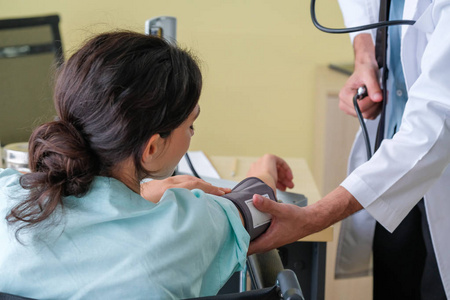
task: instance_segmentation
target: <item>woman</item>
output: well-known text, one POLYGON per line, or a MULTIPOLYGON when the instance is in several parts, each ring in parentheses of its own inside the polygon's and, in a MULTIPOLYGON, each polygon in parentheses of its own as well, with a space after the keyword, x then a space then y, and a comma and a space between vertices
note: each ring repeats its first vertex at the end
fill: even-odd
MULTIPOLYGON (((222 195, 230 191, 214 187, 200 180, 170 179, 140 184, 143 178, 163 179, 170 176, 187 149, 194 132, 193 124, 200 111, 198 103, 202 84, 201 72, 195 61, 187 52, 170 45, 161 39, 130 32, 105 33, 91 39, 64 64, 57 79, 54 96, 58 120, 41 125, 33 133, 29 142, 30 173, 22 175, 12 170, 1 170, 0 175, 0 211, 7 219, 0 224, 0 291, 40 299, 93 299, 184 298, 215 294, 231 275, 245 263, 249 237, 243 227, 237 210, 231 202, 215 195, 222 195), (172 186, 189 188, 167 189, 172 186)), ((286 162, 268 154, 252 167, 248 175, 259 177, 273 188, 292 186, 292 176, 286 162)))

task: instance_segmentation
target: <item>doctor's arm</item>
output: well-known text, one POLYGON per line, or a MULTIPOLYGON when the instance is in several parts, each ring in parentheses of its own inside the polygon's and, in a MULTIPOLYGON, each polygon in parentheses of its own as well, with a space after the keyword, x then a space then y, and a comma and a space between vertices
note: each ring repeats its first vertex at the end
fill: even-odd
POLYGON ((268 230, 250 244, 248 255, 264 252, 296 241, 299 239, 324 229, 354 213, 362 208, 361 204, 344 188, 340 186, 319 201, 311 205, 304 207, 299 207, 294 205, 279 203, 270 200, 259 195, 253 196, 253 204, 257 209, 271 214, 272 218, 271 224, 268 230))
MULTIPOLYGON (((340 109, 349 115, 356 116, 355 109, 353 103, 353 98, 356 93, 358 88, 365 85, 369 96, 359 101, 359 105, 364 118, 369 119, 375 119, 381 111, 382 94, 379 84, 378 66, 376 61, 375 54, 374 38, 377 34, 375 29, 350 33, 350 38, 352 42, 354 50, 354 71, 340 92, 339 96, 340 100, 339 105, 340 109)), ((339 0, 339 3, 346 27, 355 27, 377 22, 378 21, 379 1, 371 0, 339 0)))

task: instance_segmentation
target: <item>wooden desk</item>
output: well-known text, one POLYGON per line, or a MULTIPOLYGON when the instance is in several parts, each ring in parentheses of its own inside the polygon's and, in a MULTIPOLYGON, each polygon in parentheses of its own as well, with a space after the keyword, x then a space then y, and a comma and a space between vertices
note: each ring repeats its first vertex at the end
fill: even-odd
MULTIPOLYGON (((294 243, 278 248, 284 267, 292 270, 296 273, 306 299, 324 299, 325 295, 325 275, 326 253, 326 243, 333 240, 333 227, 329 227, 322 231, 304 238, 294 243)), ((321 197, 305 160, 301 158, 284 158, 288 163, 293 171, 295 187, 290 191, 303 194, 308 198, 308 205, 318 201, 321 197)), ((207 156, 219 174, 222 179, 239 181, 245 178, 247 171, 252 163, 259 158, 256 157, 207 156), (232 175, 234 170, 234 176, 232 175)))

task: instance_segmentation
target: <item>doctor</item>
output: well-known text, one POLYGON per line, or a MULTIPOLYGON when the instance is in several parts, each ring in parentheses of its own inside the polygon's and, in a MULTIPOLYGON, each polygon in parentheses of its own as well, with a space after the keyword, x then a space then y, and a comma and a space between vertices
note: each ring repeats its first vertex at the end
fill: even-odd
MULTIPOLYGON (((347 262, 341 270, 348 275, 364 272, 363 261, 369 262, 375 224, 365 213, 370 214, 380 225, 393 234, 403 226, 402 221, 409 218, 410 213, 424 215, 425 227, 420 227, 426 240, 426 227, 430 234, 428 249, 425 245, 425 253, 419 291, 412 299, 441 299, 450 298, 450 167, 450 58, 450 0, 405 0, 402 18, 416 20, 415 26, 406 26, 401 29, 401 59, 407 93, 407 102, 392 139, 385 139, 370 161, 366 162, 364 145, 361 137, 357 137, 354 147, 354 154, 350 163, 351 174, 337 188, 318 202, 305 208, 271 202, 258 195, 254 195, 254 204, 258 209, 273 214, 272 224, 267 233, 251 244, 249 253, 260 252, 278 247, 320 230, 364 208, 364 212, 359 212, 356 221, 347 222, 355 229, 365 229, 360 235, 353 233, 349 240, 362 237, 365 242, 362 246, 366 251, 353 247, 355 253, 343 257, 347 262), (437 270, 428 269, 428 260, 435 253, 437 270), (427 279, 428 274, 438 274, 431 280, 422 282, 422 276, 427 279), (362 226, 368 222, 370 226, 362 226)), ((343 104, 350 103, 358 85, 367 84, 369 96, 360 103, 366 118, 373 118, 380 112, 377 103, 381 101, 378 85, 373 83, 376 73, 376 66, 371 59, 360 60, 362 52, 373 53, 373 43, 371 34, 365 33, 354 38, 355 58, 355 72, 361 72, 353 75, 341 93, 343 104)), ((348 26, 378 22, 378 1, 360 0, 341 0, 341 6, 348 26)), ((415 284, 394 276, 390 279, 403 282, 410 288, 415 284)), ((408 255, 413 248, 402 246, 399 252, 408 255)), ((368 127, 374 129, 376 121, 368 121, 368 127)), ((391 298, 395 290, 385 287, 391 298)), ((388 124, 394 122, 388 118, 388 124)), ((400 294, 401 300, 406 295, 400 294)), ((350 104, 349 112, 353 110, 350 104)))

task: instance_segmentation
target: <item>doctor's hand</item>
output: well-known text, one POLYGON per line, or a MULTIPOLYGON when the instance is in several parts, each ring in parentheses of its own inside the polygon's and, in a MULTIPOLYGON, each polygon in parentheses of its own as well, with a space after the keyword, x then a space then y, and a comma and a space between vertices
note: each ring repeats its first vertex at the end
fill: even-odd
POLYGON ((277 156, 269 154, 266 154, 253 163, 247 173, 247 177, 258 177, 271 187, 275 192, 277 188, 278 190, 284 191, 288 188, 294 188, 293 175, 291 169, 287 163, 281 158, 277 156))
POLYGON ((378 65, 376 61, 374 47, 371 35, 362 33, 356 36, 353 43, 355 52, 354 72, 349 78, 339 93, 339 108, 347 114, 354 116, 356 116, 353 100, 358 88, 365 85, 367 89, 368 96, 358 102, 362 114, 365 119, 375 119, 381 111, 382 93, 379 83, 379 74, 378 65))
POLYGON ((143 198, 149 201, 156 203, 161 199, 164 193, 167 189, 174 188, 185 188, 190 190, 194 189, 198 189, 202 190, 206 193, 221 196, 231 192, 231 189, 227 188, 216 187, 209 183, 203 180, 193 176, 187 175, 177 175, 179 176, 174 176, 161 180, 152 180, 141 184, 140 189, 140 193, 143 198))
POLYGON ((300 226, 306 221, 300 222, 307 219, 303 208, 290 204, 279 203, 258 195, 253 195, 253 203, 256 208, 263 212, 270 213, 272 216, 271 224, 267 231, 250 243, 248 255, 265 252, 296 241, 301 238, 311 233, 306 227, 300 226))
POLYGON ((253 205, 259 210, 272 215, 271 224, 267 231, 250 243, 248 255, 265 252, 296 241, 304 237, 324 229, 358 211, 364 207, 341 185, 320 200, 305 207, 300 207, 295 205, 279 203, 258 195, 253 195, 253 205))

